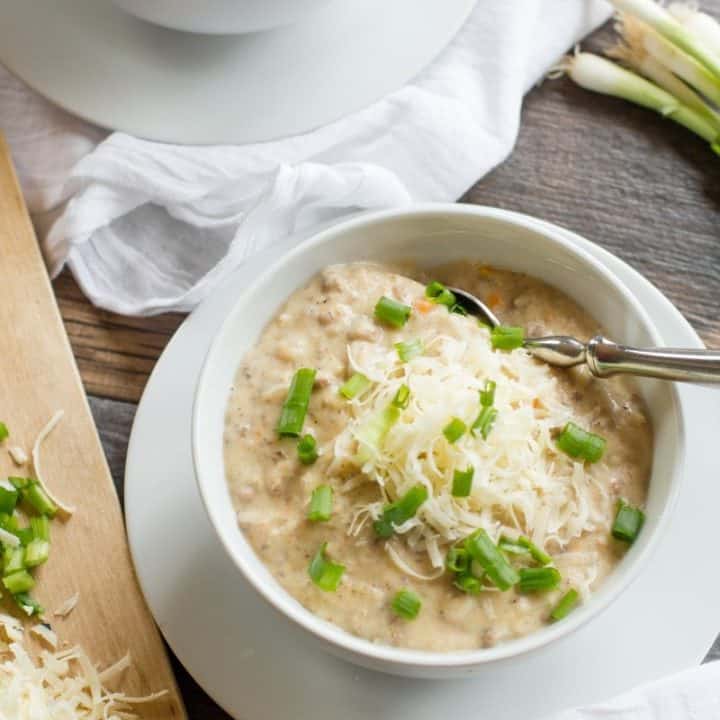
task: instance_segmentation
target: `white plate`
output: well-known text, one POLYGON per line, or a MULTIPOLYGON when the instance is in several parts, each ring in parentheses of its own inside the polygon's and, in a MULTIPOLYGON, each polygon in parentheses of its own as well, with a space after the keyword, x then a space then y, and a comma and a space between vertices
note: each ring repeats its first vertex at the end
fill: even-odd
POLYGON ((476 0, 335 0, 297 24, 265 32, 231 36, 208 36, 171 31, 140 21, 103 0, 0 0, 0 61, 39 92, 66 109, 97 124, 154 140, 188 144, 243 144, 303 133, 361 108, 409 81, 443 49, 468 16, 476 0))
MULTIPOLYGON (((284 250, 279 248, 244 265, 227 283, 189 317, 170 342, 150 378, 135 419, 127 458, 125 497, 128 534, 138 576, 149 605, 170 646, 199 684, 229 713, 244 720, 284 720, 288 717, 318 720, 397 720, 436 720, 447 715, 449 707, 457 717, 492 717, 496 720, 529 720, 561 708, 595 701, 654 678, 701 662, 720 626, 715 600, 720 593, 720 579, 706 550, 715 546, 716 508, 720 502, 719 459, 706 449, 714 448, 720 435, 719 395, 697 387, 680 387, 681 403, 688 435, 686 477, 668 533, 637 582, 598 619, 556 644, 505 663, 494 664, 472 680, 418 681, 363 670, 328 655, 309 643, 304 633, 268 606, 240 576, 211 530, 194 481, 190 451, 190 418, 195 380, 212 336, 248 279, 284 250)), ((650 313, 668 345, 701 346, 696 333, 661 293, 619 259, 567 231, 566 236, 597 256, 630 287, 650 313)))

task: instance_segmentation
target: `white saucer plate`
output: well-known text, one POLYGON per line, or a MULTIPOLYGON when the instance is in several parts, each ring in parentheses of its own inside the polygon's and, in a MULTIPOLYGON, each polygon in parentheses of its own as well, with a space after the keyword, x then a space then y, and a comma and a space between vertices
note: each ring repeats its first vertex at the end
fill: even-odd
POLYGON ((335 0, 294 25, 246 35, 212 36, 171 31, 136 19, 104 0, 0 0, 0 62, 48 99, 95 124, 154 140, 186 144, 244 144, 304 133, 357 110, 407 83, 449 43, 469 14, 476 0, 335 0))
MULTIPOLYGON (((720 575, 714 569, 715 528, 720 495, 720 458, 715 452, 720 431, 720 395, 703 388, 687 386, 679 388, 687 435, 687 459, 683 486, 667 533, 638 580, 602 615, 564 640, 510 661, 494 664, 472 679, 421 681, 386 675, 358 668, 317 649, 300 630, 268 606, 240 575, 212 531, 195 484, 190 449, 190 420, 195 382, 211 338, 247 282, 285 249, 285 245, 249 262, 186 320, 169 344, 151 376, 136 415, 128 453, 125 483, 125 505, 131 550, 144 595, 169 645, 198 683, 233 716, 245 720, 337 720, 436 720, 450 713, 458 717, 491 717, 495 720, 530 720, 562 708, 600 700, 636 685, 701 662, 720 627, 717 599, 720 595, 720 575)), ((675 307, 645 279, 613 255, 565 230, 564 235, 596 256, 634 292, 654 320, 667 345, 698 347, 703 344, 675 307)))

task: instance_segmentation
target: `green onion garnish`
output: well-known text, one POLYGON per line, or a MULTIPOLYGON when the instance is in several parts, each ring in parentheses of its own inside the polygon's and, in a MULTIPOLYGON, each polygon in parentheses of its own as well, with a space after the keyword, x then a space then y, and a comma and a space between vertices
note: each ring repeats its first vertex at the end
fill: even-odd
POLYGON ((594 463, 601 459, 606 447, 606 441, 600 436, 585 430, 572 422, 567 422, 561 433, 556 437, 555 441, 558 448, 563 452, 573 458, 580 458, 589 462, 594 463))
POLYGON ((465 539, 465 547, 471 557, 479 563, 492 583, 502 591, 507 590, 519 581, 519 576, 516 570, 510 565, 505 557, 493 542, 485 530, 480 528, 465 539))
POLYGON ((498 542, 498 548, 506 554, 521 555, 530 555, 530 550, 517 542, 503 535, 498 542))
POLYGON ((17 477, 11 476, 7 479, 13 486, 17 490, 21 491, 28 487, 33 481, 29 478, 17 477))
POLYGON ((425 293, 427 297, 431 298, 434 303, 444 305, 450 310, 456 305, 456 296, 441 283, 433 280, 426 288, 425 293))
POLYGON ((446 567, 449 571, 457 573, 462 573, 468 570, 470 560, 467 551, 462 547, 452 546, 449 550, 446 557, 446 567))
POLYGON ((642 510, 630 505, 625 500, 619 499, 617 505, 617 510, 615 519, 612 526, 611 532, 613 537, 624 542, 631 544, 635 541, 644 523, 645 516, 642 510))
POLYGON ((552 620, 557 621, 565 618, 577 604, 579 597, 577 590, 571 588, 559 601, 551 613, 550 616, 552 620))
POLYGON ((0 422, 0 443, 9 437, 9 431, 6 424, 4 422, 0 422))
POLYGON ((392 404, 395 407, 402 410, 406 409, 408 407, 410 398, 410 390, 408 385, 401 385, 393 399, 392 404))
POLYGON ((302 464, 309 465, 314 463, 318 457, 317 444, 315 439, 311 434, 306 434, 299 439, 297 445, 298 458, 302 464))
POLYGON ((411 313, 411 307, 383 295, 377 303, 374 310, 374 314, 377 319, 385 323, 394 327, 399 328, 405 325, 411 313))
POLYGON ((428 491, 424 485, 419 484, 412 487, 400 498, 394 502, 386 505, 383 510, 381 517, 373 523, 376 534, 380 537, 385 538, 391 537, 395 531, 395 526, 400 526, 415 515, 420 506, 428 499, 428 491))
POLYGON ((356 432, 356 438, 360 446, 360 451, 359 455, 361 459, 367 459, 368 452, 368 448, 378 450, 381 446, 386 435, 399 418, 401 414, 401 409, 392 403, 385 408, 369 418, 356 432))
POLYGON ((31 596, 25 592, 13 594, 14 600, 25 613, 30 616, 43 614, 44 608, 31 596))
POLYGON ((455 302, 449 309, 450 313, 458 314, 462 316, 468 316, 468 311, 461 305, 455 302))
POLYGON ((47 494, 41 485, 36 481, 34 481, 22 491, 22 497, 28 503, 39 513, 53 518, 57 512, 57 507, 47 494))
POLYGON ((452 496, 457 497, 467 497, 470 495, 474 473, 474 466, 469 466, 465 471, 455 470, 453 475, 452 496))
POLYGON ((391 604, 392 609, 398 616, 408 620, 412 620, 416 618, 420 611, 422 603, 420 597, 415 593, 406 589, 401 589, 395 596, 391 604))
POLYGON ((318 586, 321 590, 328 592, 332 592, 336 591, 339 585, 345 569, 344 565, 332 562, 326 558, 326 552, 327 542, 324 542, 320 547, 311 561, 308 570, 310 576, 314 584, 318 586))
POLYGON ((13 594, 22 593, 31 590, 34 586, 35 582, 31 575, 25 570, 20 570, 4 577, 3 576, 2 582, 9 592, 13 594))
POLYGON ((311 521, 327 521, 331 518, 333 499, 333 491, 331 487, 327 485, 319 485, 312 492, 307 518, 311 521))
POLYGON ((359 395, 369 388, 372 382, 363 373, 355 373, 340 387, 339 392, 341 395, 347 399, 352 399, 359 395))
POLYGON ((471 426, 471 431, 474 436, 481 435, 486 441, 497 417, 497 410, 493 407, 483 406, 478 416, 471 426))
POLYGON ((517 543, 528 550, 535 561, 542 565, 547 565, 552 563, 552 558, 525 536, 518 537, 517 543))
POLYGON ((3 551, 3 576, 10 575, 21 570, 25 569, 25 551, 23 547, 12 547, 6 546, 3 551))
POLYGON ((16 490, 9 490, 3 487, 0 487, 0 512, 10 514, 14 511, 19 498, 19 492, 16 490))
POLYGON ((486 380, 483 390, 480 391, 480 402, 483 407, 491 407, 494 403, 496 387, 496 382, 490 380, 486 380))
POLYGON ((38 539, 46 541, 50 541, 50 523, 47 516, 42 516, 30 518, 30 527, 34 539, 38 539))
POLYGON ((26 568, 30 568, 38 566, 44 563, 48 560, 50 548, 50 542, 36 538, 29 542, 25 550, 24 562, 26 568))
POLYGON ((467 427, 463 421, 457 417, 453 417, 448 425, 442 431, 448 442, 452 444, 465 434, 467 427))
POLYGON ((519 573, 520 580, 517 586, 519 591, 524 593, 550 590, 556 588, 559 584, 561 580, 561 576, 558 570, 553 567, 543 567, 539 568, 520 568, 519 573))
POLYGON ((482 588, 481 580, 468 572, 461 572, 456 575, 453 583, 460 591, 470 594, 477 594, 481 592, 482 588))
POLYGON ((14 533, 20 540, 20 541, 23 546, 27 546, 34 538, 34 534, 31 527, 26 527, 22 528, 18 528, 14 533))
POLYGON ((316 369, 302 368, 297 370, 293 378, 286 398, 282 407, 280 419, 277 426, 277 433, 282 436, 299 436, 302 430, 309 403, 310 397, 313 387, 316 373, 316 369))
POLYGON ((407 341, 396 343, 394 346, 401 361, 404 362, 408 362, 413 358, 423 353, 424 349, 423 343, 421 339, 413 339, 407 341))
POLYGON ((524 331, 522 327, 512 326, 497 326, 492 329, 490 334, 491 344, 494 349, 511 350, 522 347, 524 338, 524 331))

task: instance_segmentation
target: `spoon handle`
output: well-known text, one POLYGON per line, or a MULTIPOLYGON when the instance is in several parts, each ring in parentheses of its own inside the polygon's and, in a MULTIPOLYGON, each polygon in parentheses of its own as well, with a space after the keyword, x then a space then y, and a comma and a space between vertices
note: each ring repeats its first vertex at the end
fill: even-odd
POLYGON ((659 348, 643 349, 619 345, 601 336, 596 336, 587 343, 585 357, 587 365, 593 375, 603 378, 616 374, 628 374, 686 382, 720 383, 720 351, 691 349, 659 348))

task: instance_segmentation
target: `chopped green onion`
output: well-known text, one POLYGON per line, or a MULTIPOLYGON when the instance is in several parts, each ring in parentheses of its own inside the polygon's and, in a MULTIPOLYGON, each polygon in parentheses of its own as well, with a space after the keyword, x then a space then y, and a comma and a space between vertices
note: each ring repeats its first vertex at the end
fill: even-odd
POLYGON ((462 316, 468 316, 468 311, 461 305, 456 302, 456 303, 452 305, 449 309, 450 313, 458 314, 462 316))
POLYGON ((517 543, 528 550, 535 561, 542 565, 547 565, 552 563, 552 558, 525 536, 518 537, 517 543))
POLYGON ((310 576, 314 584, 318 586, 321 590, 328 592, 332 592, 336 591, 339 585, 345 569, 344 565, 332 562, 327 559, 325 551, 328 543, 324 542, 320 547, 311 561, 308 570, 310 576))
POLYGON ((411 313, 411 307, 383 295, 377 303, 374 310, 374 314, 377 319, 385 323, 394 327, 399 328, 405 325, 411 313))
POLYGON ((0 422, 0 443, 9 437, 9 431, 6 424, 4 422, 0 422))
POLYGON ((31 527, 26 527, 22 528, 18 528, 14 533, 20 540, 20 541, 23 546, 27 546, 34 538, 34 534, 31 527))
POLYGON ((42 516, 30 518, 30 528, 33 534, 33 538, 48 541, 50 540, 50 524, 47 516, 42 516))
POLYGON ((452 546, 449 550, 446 557, 446 567, 449 571, 457 573, 462 573, 467 571, 469 566, 469 556, 466 549, 462 547, 452 546))
POLYGON ((21 570, 25 569, 25 551, 23 547, 10 547, 6 546, 3 551, 3 576, 9 575, 21 570))
POLYGON ((300 368, 294 375, 286 398, 282 407, 280 419, 277 426, 277 433, 282 436, 299 436, 302 430, 317 370, 308 368, 300 368))
POLYGON ((19 492, 16 490, 9 490, 3 487, 0 487, 0 512, 4 513, 11 514, 14 510, 19 498, 19 492))
POLYGON ((461 572, 456 575, 453 583, 460 591, 470 594, 477 594, 481 592, 482 588, 481 580, 468 572, 461 572))
POLYGON ((38 513, 52 517, 57 513, 57 507, 47 494, 41 485, 36 481, 34 481, 22 491, 22 498, 35 509, 38 513))
POLYGON ((0 513, 0 527, 5 530, 9 532, 15 533, 19 527, 19 523, 18 518, 16 514, 11 515, 6 513, 0 513))
POLYGON ((539 568, 521 568, 519 571, 519 582, 517 586, 519 591, 524 593, 550 590, 556 588, 559 584, 561 580, 561 576, 558 570, 553 567, 543 567, 539 568))
POLYGON ((301 463, 307 465, 313 464, 318 458, 317 444, 315 439, 311 434, 306 434, 298 440, 297 447, 298 457, 301 463))
POLYGON ((479 563, 492 583, 501 590, 507 590, 519 581, 519 576, 515 569, 510 565, 505 557, 493 542, 485 530, 480 528, 465 539, 465 547, 471 557, 479 563))
POLYGON ((481 435, 486 441, 497 417, 497 410, 493 407, 483 406, 478 416, 471 426, 471 431, 474 436, 481 435))
POLYGON ((319 485, 312 492, 308 514, 308 519, 315 522, 320 521, 329 521, 331 516, 333 500, 333 491, 331 487, 327 485, 319 485))
POLYGON ((503 535, 498 542, 498 548, 506 554, 521 555, 530 555, 530 550, 515 541, 510 539, 503 535))
POLYGON ((379 450, 385 437, 394 424, 397 422, 401 414, 401 409, 392 403, 385 408, 368 419, 356 432, 356 438, 360 446, 360 459, 367 459, 369 449, 379 450))
POLYGON ((606 447, 606 440, 600 436, 585 430, 572 422, 567 422, 561 433, 556 437, 555 441, 558 448, 563 452, 573 458, 580 458, 591 463, 596 462, 601 459, 606 447))
POLYGON ((625 500, 619 499, 617 505, 617 511, 615 519, 613 523, 611 532, 613 537, 624 542, 631 544, 635 541, 644 523, 645 516, 642 510, 630 505, 625 500))
POLYGON ((15 477, 11 476, 7 479, 13 486, 17 490, 21 491, 25 489, 33 482, 31 478, 15 477))
POLYGON ((474 473, 474 466, 469 466, 465 471, 455 470, 453 475, 452 496, 457 497, 467 497, 470 495, 474 473))
POLYGON ((426 286, 425 293, 426 297, 431 298, 436 298, 446 289, 444 285, 437 281, 433 281, 426 286))
POLYGON ((392 536, 395 531, 395 526, 400 526, 415 515, 420 506, 427 500, 428 496, 427 488, 423 484, 418 484, 409 489, 402 497, 392 503, 385 505, 381 517, 373 523, 376 534, 380 537, 385 538, 392 536))
POLYGON ((408 362, 415 357, 423 353, 424 349, 423 343, 421 339, 414 339, 397 343, 394 346, 401 361, 408 362))
POLYGON ((494 349, 511 350, 522 347, 524 339, 524 331, 522 327, 512 326, 497 326, 492 329, 490 334, 491 344, 494 349))
POLYGON ((577 604, 579 597, 578 591, 571 587, 559 601, 551 613, 550 616, 552 620, 557 621, 565 618, 577 604))
POLYGON ((29 568, 38 566, 44 563, 48 560, 50 547, 50 542, 36 538, 31 540, 25 549, 25 556, 24 558, 25 566, 29 568))
POLYGON ((339 393, 347 399, 352 399, 361 394, 370 387, 371 381, 363 373, 355 373, 339 388, 339 393))
POLYGON ((40 615, 44 612, 44 608, 31 596, 25 592, 13 594, 14 600, 23 611, 29 616, 40 615))
POLYGON ((465 434, 467 427, 463 421, 457 417, 453 417, 448 425, 442 431, 448 442, 452 444, 465 434))
POLYGON ((25 570, 20 570, 4 577, 3 576, 2 583, 13 595, 31 590, 34 586, 35 582, 31 575, 25 570))
POLYGON ((480 402, 483 407, 491 407, 494 403, 496 387, 496 382, 490 380, 486 380, 483 390, 480 391, 480 402))
POLYGON ((456 296, 441 283, 433 280, 426 288, 426 296, 432 299, 433 303, 444 305, 451 311, 457 306, 456 300, 456 296))
POLYGON ((422 603, 420 597, 415 593, 406 589, 401 589, 395 596, 391 604, 392 609, 398 616, 408 620, 412 620, 416 618, 420 611, 422 603))
POLYGON ((401 385, 393 399, 392 404, 395 407, 402 410, 406 409, 408 407, 410 398, 410 390, 408 385, 401 385))

